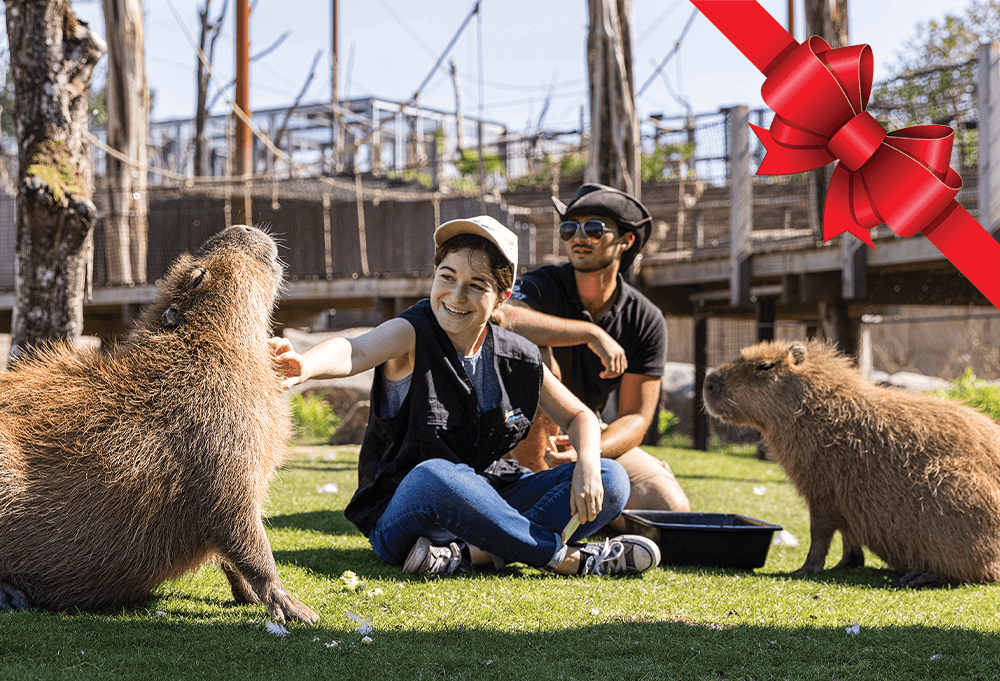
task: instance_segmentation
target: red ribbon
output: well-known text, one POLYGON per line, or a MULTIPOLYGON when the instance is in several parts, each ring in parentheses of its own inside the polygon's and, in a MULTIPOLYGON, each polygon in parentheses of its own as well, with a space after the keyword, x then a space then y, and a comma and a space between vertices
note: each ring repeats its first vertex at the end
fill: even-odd
POLYGON ((799 44, 754 0, 692 0, 694 5, 767 77, 762 88, 763 99, 776 114, 769 130, 750 125, 768 151, 757 174, 788 174, 812 170, 838 160, 831 179, 824 214, 824 241, 848 231, 874 248, 869 229, 884 223, 898 236, 909 237, 922 232, 996 307, 1000 308, 1000 244, 954 200, 963 183, 949 164, 955 132, 947 126, 929 125, 908 127, 888 133, 865 109, 872 89, 873 61, 871 47, 864 45, 833 49, 818 36, 799 44))

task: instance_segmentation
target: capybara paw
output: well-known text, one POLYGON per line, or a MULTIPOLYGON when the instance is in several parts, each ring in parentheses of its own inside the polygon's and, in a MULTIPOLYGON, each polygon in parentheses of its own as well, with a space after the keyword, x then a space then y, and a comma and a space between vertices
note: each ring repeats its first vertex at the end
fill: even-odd
POLYGON ((941 586, 947 582, 931 572, 908 572, 901 577, 899 581, 899 585, 909 588, 921 588, 941 586))
POLYGON ((306 624, 313 625, 318 621, 319 615, 286 592, 282 594, 278 594, 272 603, 268 605, 268 609, 275 620, 282 622, 291 619, 297 620, 306 624))
POLYGON ((11 586, 4 584, 0 584, 0 609, 5 611, 18 610, 24 611, 31 609, 31 605, 23 592, 11 586))
POLYGON ((800 568, 790 573, 793 576, 802 576, 816 574, 823 570, 823 565, 811 565, 807 563, 800 568))

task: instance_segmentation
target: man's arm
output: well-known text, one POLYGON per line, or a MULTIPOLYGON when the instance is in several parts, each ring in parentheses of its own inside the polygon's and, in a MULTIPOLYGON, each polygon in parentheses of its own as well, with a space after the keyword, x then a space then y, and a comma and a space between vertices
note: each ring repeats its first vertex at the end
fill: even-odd
POLYGON ((558 347, 580 345, 586 344, 602 361, 604 369, 599 377, 606 379, 616 378, 628 368, 624 350, 613 338, 597 325, 583 320, 571 320, 539 312, 521 301, 511 299, 501 309, 502 325, 539 346, 558 347))
POLYGON ((601 445, 604 458, 616 458, 622 454, 640 445, 655 415, 660 396, 661 377, 627 373, 622 376, 618 397, 619 416, 602 432, 601 445))

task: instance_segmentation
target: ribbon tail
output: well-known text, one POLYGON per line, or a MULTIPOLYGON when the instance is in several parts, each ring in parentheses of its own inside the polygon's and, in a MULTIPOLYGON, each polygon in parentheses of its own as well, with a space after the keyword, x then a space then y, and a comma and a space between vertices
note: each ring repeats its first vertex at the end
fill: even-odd
POLYGON ((797 173, 815 169, 826 165, 836 160, 824 147, 796 147, 788 146, 776 141, 769 130, 755 125, 751 123, 750 126, 766 150, 766 154, 757 171, 757 175, 780 175, 797 173))
POLYGON ((851 209, 850 173, 838 163, 833 173, 827 194, 823 220, 823 240, 827 241, 845 232, 849 232, 875 250, 874 244, 869 230, 861 225, 854 219, 851 209))
POLYGON ((691 0, 694 6, 729 39, 731 43, 765 75, 789 52, 797 46, 798 42, 755 0, 691 0))
POLYGON ((1000 310, 1000 243, 975 220, 953 199, 953 208, 944 218, 922 232, 940 252, 996 307, 1000 310))

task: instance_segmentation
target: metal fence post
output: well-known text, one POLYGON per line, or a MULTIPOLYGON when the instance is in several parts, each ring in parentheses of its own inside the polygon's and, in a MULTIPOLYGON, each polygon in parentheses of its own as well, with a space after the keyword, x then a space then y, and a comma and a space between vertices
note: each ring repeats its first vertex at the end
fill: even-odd
POLYGON ((1000 188, 1000 114, 997 107, 1000 96, 1000 43, 994 42, 979 46, 978 57, 978 109, 979 113, 978 130, 978 210, 978 218, 981 225, 996 237, 1000 239, 1000 201, 998 195, 1000 188))
POLYGON ((736 106, 729 109, 728 124, 730 194, 730 304, 734 306, 750 305, 750 263, 752 252, 751 234, 753 225, 753 212, 752 205, 753 191, 750 171, 749 136, 749 109, 745 106, 736 106))

